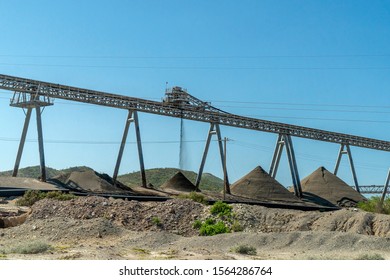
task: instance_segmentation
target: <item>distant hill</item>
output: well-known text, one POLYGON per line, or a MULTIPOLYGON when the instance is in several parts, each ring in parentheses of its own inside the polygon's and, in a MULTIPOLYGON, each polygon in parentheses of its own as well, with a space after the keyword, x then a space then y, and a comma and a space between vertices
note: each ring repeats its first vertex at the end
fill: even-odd
MULTIPOLYGON (((157 188, 174 176, 180 170, 175 168, 155 168, 146 170, 147 181, 157 188)), ((223 186, 223 180, 213 175, 208 173, 204 173, 202 177, 200 188, 204 190, 222 190, 223 186)), ((139 171, 118 176, 118 180, 129 187, 136 186, 140 186, 140 173, 139 171)), ((75 167, 71 167, 66 169, 58 170, 50 167, 46 167, 47 178, 51 178, 56 176, 74 171, 81 171, 92 170, 91 168, 84 166, 79 166, 75 167)), ((18 177, 35 178, 40 178, 40 166, 30 166, 32 167, 21 168, 18 173, 18 177)), ((181 171, 192 183, 195 183, 196 177, 196 173, 192 171, 181 171)), ((9 170, 9 171, 0 172, 0 176, 11 176, 13 171, 9 170)))
MULTIPOLYGON (((65 169, 59 170, 53 168, 47 167, 46 166, 46 170, 47 178, 51 178, 56 176, 62 174, 74 171, 80 171, 91 170, 91 168, 84 166, 80 166, 78 167, 73 167, 65 169)), ((40 166, 30 166, 32 167, 20 168, 18 172, 18 177, 32 178, 36 179, 40 177, 41 172, 40 171, 40 166)), ((0 172, 0 176, 12 176, 12 170, 7 170, 9 171, 4 171, 0 172)))
MULTIPOLYGON (((155 188, 160 186, 171 178, 180 170, 192 183, 196 183, 195 182, 197 174, 192 171, 184 171, 174 168, 156 168, 152 169, 145 170, 148 183, 151 183, 155 188)), ((201 181, 200 188, 204 190, 222 190, 223 186, 223 180, 213 175, 208 173, 204 173, 201 181)), ((140 172, 138 171, 136 172, 130 173, 118 176, 118 180, 130 187, 140 185, 140 172)))

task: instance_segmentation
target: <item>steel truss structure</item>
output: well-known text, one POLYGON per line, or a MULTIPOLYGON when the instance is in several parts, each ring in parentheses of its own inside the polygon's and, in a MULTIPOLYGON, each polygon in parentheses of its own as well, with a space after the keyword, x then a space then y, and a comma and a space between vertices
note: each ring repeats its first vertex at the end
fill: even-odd
MULTIPOLYGON (((165 99, 161 102, 153 101, 121 95, 51 83, 0 74, 0 89, 10 90, 15 92, 14 98, 11 103, 12 106, 30 109, 35 108, 37 109, 51 104, 50 100, 55 98, 116 108, 125 109, 130 112, 126 123, 125 132, 121 143, 124 145, 130 120, 134 120, 136 131, 142 178, 142 185, 147 184, 144 175, 141 143, 137 118, 137 112, 142 112, 191 120, 210 123, 210 130, 196 184, 199 185, 201 174, 203 170, 204 161, 207 154, 209 140, 214 130, 219 131, 219 126, 222 125, 279 134, 278 142, 270 172, 272 176, 276 175, 277 167, 283 147, 285 144, 290 165, 296 195, 300 196, 301 192, 297 167, 291 137, 297 137, 320 141, 336 143, 342 146, 337 160, 335 174, 342 154, 347 153, 350 159, 350 163, 354 174, 355 187, 358 191, 357 181, 349 146, 353 146, 390 152, 390 142, 387 141, 299 126, 240 116, 220 110, 190 95, 184 89, 177 87, 167 90, 165 99), (343 151, 346 146, 347 151, 343 151)), ((120 148, 114 175, 115 178, 119 168, 124 146, 120 148)), ((222 144, 219 134, 220 150, 222 155, 222 144)), ((39 145, 41 151, 42 136, 39 145)), ((37 121, 41 117, 37 115, 37 121)), ((41 161, 41 166, 45 163, 41 161)))

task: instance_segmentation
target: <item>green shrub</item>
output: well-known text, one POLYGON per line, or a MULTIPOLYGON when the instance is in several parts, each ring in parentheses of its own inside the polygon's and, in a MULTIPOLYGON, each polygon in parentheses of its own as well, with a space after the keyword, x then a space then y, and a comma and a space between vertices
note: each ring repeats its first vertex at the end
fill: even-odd
POLYGON ((365 211, 370 212, 377 213, 390 214, 390 198, 385 199, 383 204, 381 207, 380 202, 381 198, 377 196, 373 197, 372 197, 366 201, 358 203, 357 207, 365 211))
POLYGON ((25 192, 25 193, 21 198, 17 200, 16 204, 19 206, 31 206, 36 202, 45 198, 54 199, 63 201, 66 200, 70 200, 77 197, 74 195, 65 193, 58 191, 45 192, 34 190, 29 190, 25 192))
POLYGON ((232 206, 228 205, 228 204, 221 201, 218 201, 214 203, 210 209, 211 214, 216 215, 220 216, 218 217, 227 216, 227 217, 231 216, 232 212, 232 206))
POLYGON ((152 223, 158 226, 160 226, 162 224, 160 218, 158 217, 152 217, 151 220, 152 223))
POLYGON ((58 191, 52 191, 47 193, 46 194, 46 198, 50 199, 54 199, 62 201, 70 200, 75 198, 78 197, 72 194, 66 193, 65 193, 58 191))
POLYGON ((232 249, 232 251, 239 254, 252 255, 256 255, 257 253, 256 248, 252 247, 254 246, 244 245, 240 245, 232 249))
POLYGON ((191 192, 187 194, 181 194, 177 197, 183 199, 190 199, 196 202, 204 204, 207 204, 207 200, 204 195, 201 194, 197 192, 191 192))
POLYGON ((232 224, 231 229, 234 232, 239 232, 243 231, 243 227, 242 226, 239 222, 235 220, 232 224))
POLYGON ((357 258, 357 260, 385 260, 385 258, 379 254, 377 253, 373 254, 365 254, 357 258))
POLYGON ((193 224, 193 228, 196 229, 200 229, 202 225, 202 222, 199 220, 195 220, 193 224))
POLYGON ((11 249, 10 252, 16 254, 36 254, 45 252, 51 249, 51 246, 48 244, 39 241, 31 243, 23 244, 11 249))
POLYGON ((222 221, 216 222, 214 221, 216 220, 208 219, 201 225, 199 232, 201 236, 212 236, 218 234, 226 233, 230 232, 230 230, 222 221))
POLYGON ((43 192, 35 190, 29 190, 25 192, 25 193, 21 198, 16 201, 16 205, 21 206, 31 206, 36 202, 42 199, 44 199, 46 194, 43 192))

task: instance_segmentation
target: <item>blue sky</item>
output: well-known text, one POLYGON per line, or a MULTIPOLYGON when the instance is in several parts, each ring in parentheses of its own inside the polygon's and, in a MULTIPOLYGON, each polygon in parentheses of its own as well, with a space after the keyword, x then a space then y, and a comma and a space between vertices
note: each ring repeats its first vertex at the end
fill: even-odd
MULTIPOLYGON (((142 0, 136 1, 0 1, 1 42, 0 47, 0 73, 155 100, 163 98, 166 85, 187 87, 189 93, 221 109, 237 114, 380 139, 389 140, 390 112, 390 1, 383 0, 365 1, 249 1, 173 1, 142 0)), ((55 105, 45 109, 43 115, 46 161, 47 165, 56 168, 64 168, 76 165, 87 165, 101 172, 112 174, 127 113, 126 111, 56 100, 55 105)), ((180 120, 153 115, 139 114, 146 168, 163 167, 179 167, 180 120)), ((222 127, 222 135, 233 140, 228 142, 228 171, 233 182, 258 165, 268 170, 277 135, 222 127)), ((22 110, 9 107, 9 100, 13 93, 0 90, 1 121, 0 128, 1 170, 12 169, 24 118, 22 110)), ((294 138, 300 176, 305 177, 320 166, 333 169, 339 147, 333 144, 294 138)), ((360 184, 383 184, 390 162, 389 153, 351 147, 360 184)), ((197 171, 209 124, 185 121, 185 169, 197 171)), ((21 167, 39 164, 36 137, 35 118, 32 119, 21 167)), ((134 131, 130 129, 129 144, 126 148, 120 174, 138 170, 134 131)), ((205 170, 222 177, 216 142, 212 142, 205 170)), ((277 179, 286 186, 292 185, 287 162, 283 156, 277 179)), ((340 177, 351 185, 353 180, 345 157, 340 168, 340 177)))

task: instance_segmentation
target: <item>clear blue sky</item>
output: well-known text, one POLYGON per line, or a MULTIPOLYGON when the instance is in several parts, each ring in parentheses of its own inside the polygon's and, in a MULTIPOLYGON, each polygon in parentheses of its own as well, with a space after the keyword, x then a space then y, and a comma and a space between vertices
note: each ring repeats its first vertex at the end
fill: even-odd
MULTIPOLYGON (((390 114, 390 0, 358 1, 303 1, 291 0, 279 1, 251 0, 229 1, 181 0, 153 1, 149 0, 109 1, 0 1, 1 42, 0 47, 0 73, 161 101, 166 85, 178 85, 188 89, 189 93, 224 110, 238 114, 380 139, 389 140, 390 114)), ((54 106, 46 108, 43 115, 46 161, 47 165, 56 168, 64 168, 76 165, 87 165, 101 172, 112 174, 127 112, 108 108, 72 103, 56 100, 54 106)), ((277 135, 222 127, 222 135, 232 139, 228 145, 228 168, 232 182, 259 165, 268 170, 277 135)), ((146 168, 163 167, 179 167, 179 119, 140 114, 140 121, 146 168)), ((8 107, 11 93, 1 90, 0 95, 0 147, 1 151, 0 170, 12 169, 24 118, 22 110, 8 107)), ((332 171, 339 147, 333 144, 294 138, 300 176, 305 177, 321 165, 332 171)), ((383 184, 390 162, 390 153, 352 147, 360 184, 383 184)), ((186 156, 184 168, 197 171, 208 128, 208 124, 185 121, 186 156)), ((21 167, 39 164, 36 137, 35 117, 31 123, 21 167)), ((126 148, 120 174, 139 170, 135 144, 131 142, 126 148)), ((222 171, 214 141, 204 170, 222 177, 222 171)), ((284 186, 292 185, 287 162, 284 156, 277 178, 284 186)), ((340 177, 351 185, 353 180, 345 157, 340 170, 340 177)), ((135 141, 134 132, 131 128, 129 142, 135 141)))

